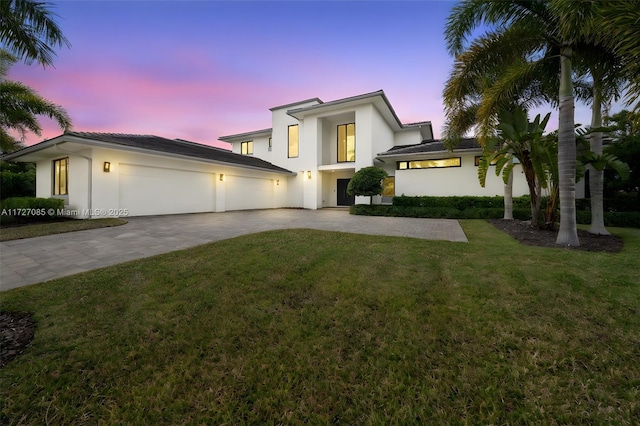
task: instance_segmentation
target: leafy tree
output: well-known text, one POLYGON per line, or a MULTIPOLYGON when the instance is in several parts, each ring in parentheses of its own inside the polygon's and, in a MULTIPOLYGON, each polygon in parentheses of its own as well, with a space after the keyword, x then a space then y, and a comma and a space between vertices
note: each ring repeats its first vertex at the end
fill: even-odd
MULTIPOLYGON (((378 167, 372 166, 368 167, 364 167, 357 171, 351 179, 347 187, 347 194, 351 196, 370 196, 381 195, 383 191, 383 179, 388 176, 387 172, 378 167)), ((372 198, 370 200, 370 205, 372 202, 372 198)))
POLYGON ((630 168, 629 178, 625 180, 613 169, 609 168, 605 168, 605 196, 612 198, 621 192, 634 195, 637 197, 640 191, 640 125, 635 123, 640 123, 640 113, 635 113, 624 110, 605 119, 607 126, 603 129, 606 135, 613 139, 613 143, 604 148, 605 154, 615 155, 619 160, 625 162, 630 168))
POLYGON ((538 114, 532 123, 528 121, 527 113, 521 108, 517 108, 514 112, 504 111, 500 112, 500 123, 496 126, 499 131, 497 136, 489 139, 486 145, 478 166, 478 176, 481 186, 485 185, 486 177, 490 164, 494 161, 496 175, 502 174, 505 184, 510 177, 514 166, 512 158, 517 158, 521 164, 528 186, 531 206, 532 224, 536 223, 540 206, 540 196, 538 185, 545 189, 551 187, 549 173, 554 164, 546 164, 544 160, 551 161, 557 161, 557 157, 548 158, 549 151, 553 152, 555 147, 550 147, 543 135, 550 113, 543 120, 538 114))
POLYGON ((35 197, 35 183, 36 175, 35 166, 30 163, 17 163, 15 164, 2 161, 0 163, 0 198, 3 199, 14 197, 35 197))
POLYGON ((0 50, 0 151, 5 152, 10 152, 20 147, 20 143, 13 138, 9 132, 13 131, 19 133, 23 137, 29 131, 41 135, 41 128, 36 116, 43 115, 55 120, 62 129, 66 130, 71 127, 71 121, 66 111, 61 107, 42 97, 27 86, 19 82, 7 80, 6 75, 8 69, 17 59, 5 51, 0 50))
POLYGON ((64 36, 54 19, 55 15, 47 8, 52 5, 46 2, 27 0, 1 0, 0 5, 0 41, 10 53, 29 64, 35 61, 44 66, 53 66, 54 47, 70 46, 69 42, 64 36))

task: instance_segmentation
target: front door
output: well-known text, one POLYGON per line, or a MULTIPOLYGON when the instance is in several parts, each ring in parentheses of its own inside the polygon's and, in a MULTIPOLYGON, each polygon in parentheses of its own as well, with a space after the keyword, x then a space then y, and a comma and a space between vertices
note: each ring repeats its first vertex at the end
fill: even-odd
POLYGON ((337 179, 337 206, 349 206, 355 204, 355 196, 349 196, 347 193, 347 187, 351 179, 337 179))

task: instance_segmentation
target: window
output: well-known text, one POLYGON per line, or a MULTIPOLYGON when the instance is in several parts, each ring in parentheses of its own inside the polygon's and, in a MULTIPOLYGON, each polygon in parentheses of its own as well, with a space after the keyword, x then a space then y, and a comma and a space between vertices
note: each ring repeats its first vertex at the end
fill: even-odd
POLYGON ((53 195, 68 195, 68 175, 69 157, 53 161, 53 195))
POLYGON ((272 151, 272 139, 271 136, 268 140, 268 151, 272 151))
MULTIPOLYGON (((475 156, 474 159, 475 166, 479 166, 479 164, 481 156, 475 156)), ((490 162, 490 165, 496 165, 497 161, 497 159, 495 159, 490 162)))
POLYGON ((299 156, 299 132, 298 125, 292 125, 288 127, 288 158, 294 158, 299 156))
POLYGON ((241 154, 246 155, 252 155, 253 153, 253 141, 247 141, 241 143, 241 154))
POLYGON ((452 158, 435 159, 412 161, 401 161, 397 163, 398 170, 415 169, 440 168, 457 167, 461 167, 461 157, 450 157, 452 158))
POLYGON ((351 123, 337 126, 338 162, 355 162, 355 123, 351 123))
POLYGON ((383 191, 381 195, 384 197, 391 197, 395 196, 395 178, 394 176, 390 176, 383 179, 383 191))

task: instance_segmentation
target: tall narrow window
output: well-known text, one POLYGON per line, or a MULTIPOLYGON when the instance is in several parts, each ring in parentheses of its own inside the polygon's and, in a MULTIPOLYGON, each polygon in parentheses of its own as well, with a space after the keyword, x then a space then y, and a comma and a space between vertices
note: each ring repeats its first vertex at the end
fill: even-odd
POLYGON ((268 140, 268 151, 272 151, 272 139, 271 136, 268 140))
POLYGON ((288 127, 288 157, 293 158, 298 157, 299 153, 299 132, 298 125, 292 125, 288 127))
POLYGON ((337 129, 338 139, 338 162, 355 162, 355 123, 339 125, 337 129))
POLYGON ((249 155, 253 154, 253 141, 247 141, 241 143, 241 154, 245 155, 249 155))
POLYGON ((69 161, 68 157, 53 161, 53 195, 68 195, 68 171, 69 161))

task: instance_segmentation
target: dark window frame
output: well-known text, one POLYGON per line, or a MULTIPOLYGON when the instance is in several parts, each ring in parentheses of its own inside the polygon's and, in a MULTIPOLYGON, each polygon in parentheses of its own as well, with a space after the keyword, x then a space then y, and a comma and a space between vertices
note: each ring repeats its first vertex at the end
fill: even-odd
POLYGON ((396 170, 426 170, 430 169, 453 168, 457 168, 462 167, 462 161, 461 157, 457 156, 456 157, 452 157, 436 158, 428 159, 414 160, 398 161, 396 165, 396 170), (411 163, 415 162, 428 161, 452 160, 457 159, 460 163, 457 165, 447 166, 425 167, 410 167, 411 163), (404 168, 401 167, 402 164, 406 164, 404 168))
POLYGON ((249 141, 247 141, 241 142, 241 154, 244 155, 253 155, 254 151, 254 147, 253 140, 249 141), (245 149, 246 146, 246 151, 245 149))
POLYGON ((337 131, 336 136, 337 158, 337 163, 351 163, 355 162, 356 156, 356 136, 355 121, 350 123, 346 123, 337 125, 336 129, 337 131), (349 151, 348 146, 348 126, 353 125, 353 148, 354 156, 353 160, 340 160, 340 128, 345 126, 345 137, 347 138, 345 141, 345 149, 344 156, 346 159, 349 151))
POLYGON ((69 191, 69 157, 64 157, 52 161, 52 195, 57 196, 64 196, 68 195, 69 191), (63 160, 65 162, 64 173, 64 192, 61 192, 61 182, 59 170, 56 166, 59 162, 60 165, 63 160))

